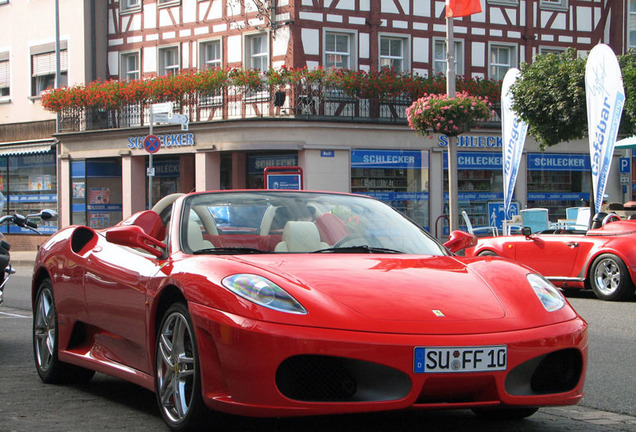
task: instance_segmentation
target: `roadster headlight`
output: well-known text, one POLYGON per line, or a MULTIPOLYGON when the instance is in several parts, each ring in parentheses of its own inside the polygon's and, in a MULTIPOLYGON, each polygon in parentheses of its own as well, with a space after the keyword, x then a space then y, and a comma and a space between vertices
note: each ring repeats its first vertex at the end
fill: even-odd
POLYGON ((557 311, 564 307, 565 303, 565 300, 559 290, 551 283, 542 276, 537 274, 528 274, 527 278, 532 288, 546 310, 549 312, 557 311))
POLYGON ((225 277, 222 281, 223 286, 232 292, 258 305, 279 311, 297 314, 307 314, 306 309, 296 300, 284 290, 274 283, 261 276, 250 274, 239 274, 225 277))

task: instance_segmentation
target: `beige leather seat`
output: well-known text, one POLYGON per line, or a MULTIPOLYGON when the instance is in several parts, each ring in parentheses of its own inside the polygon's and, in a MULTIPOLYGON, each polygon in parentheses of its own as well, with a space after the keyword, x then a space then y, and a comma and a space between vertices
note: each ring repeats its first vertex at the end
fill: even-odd
POLYGON ((203 238, 203 234, 200 227, 197 222, 191 220, 188 224, 187 239, 189 248, 194 252, 198 250, 213 248, 213 244, 209 241, 203 238))
POLYGON ((276 245, 275 252, 311 252, 330 247, 327 243, 320 241, 320 235, 318 229, 314 223, 310 221, 290 221, 285 224, 282 236, 282 241, 276 245))

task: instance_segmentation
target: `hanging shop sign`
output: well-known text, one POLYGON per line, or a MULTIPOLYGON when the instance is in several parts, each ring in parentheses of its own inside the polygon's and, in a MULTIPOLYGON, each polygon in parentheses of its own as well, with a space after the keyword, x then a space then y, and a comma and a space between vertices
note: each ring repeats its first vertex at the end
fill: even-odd
MULTIPOLYGON (((479 136, 461 135, 456 137, 457 147, 474 148, 501 148, 503 145, 503 138, 500 136, 479 136)), ((449 143, 449 136, 440 134, 438 144, 441 147, 447 147, 449 143)))

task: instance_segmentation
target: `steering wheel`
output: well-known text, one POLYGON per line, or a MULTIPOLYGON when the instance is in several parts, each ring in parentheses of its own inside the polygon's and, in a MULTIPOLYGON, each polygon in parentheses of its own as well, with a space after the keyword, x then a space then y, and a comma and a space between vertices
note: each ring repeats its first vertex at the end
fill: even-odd
POLYGON ((611 213, 604 218, 602 222, 602 226, 604 226, 608 223, 612 222, 619 221, 621 220, 620 216, 614 213, 611 213))
MULTIPOLYGON (((361 243, 364 244, 368 243, 368 241, 364 235, 360 233, 354 233, 346 236, 337 241, 332 247, 335 248, 341 247, 346 244, 351 243, 352 243, 356 240, 360 239, 365 240, 361 243)), ((354 244, 349 245, 354 247, 354 244)))

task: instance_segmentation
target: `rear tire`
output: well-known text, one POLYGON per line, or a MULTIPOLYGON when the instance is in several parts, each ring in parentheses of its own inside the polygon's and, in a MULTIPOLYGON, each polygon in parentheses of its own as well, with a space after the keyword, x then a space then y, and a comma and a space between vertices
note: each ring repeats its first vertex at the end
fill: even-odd
POLYGON ((591 267, 588 277, 590 286, 599 299, 610 301, 620 301, 629 299, 633 296, 635 289, 626 266, 622 260, 614 254, 607 253, 599 256, 595 259, 591 267))
POLYGON ((520 420, 531 416, 537 412, 539 408, 533 407, 520 407, 518 408, 490 408, 473 409, 473 412, 479 417, 488 420, 520 420))
POLYGON ((41 283, 37 294, 33 317, 33 350, 36 369, 42 381, 51 384, 55 384, 72 382, 77 383, 89 381, 94 375, 95 371, 68 364, 59 360, 58 355, 59 350, 58 335, 58 319, 51 282, 47 279, 41 283))

